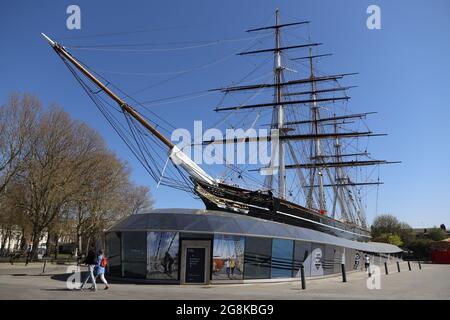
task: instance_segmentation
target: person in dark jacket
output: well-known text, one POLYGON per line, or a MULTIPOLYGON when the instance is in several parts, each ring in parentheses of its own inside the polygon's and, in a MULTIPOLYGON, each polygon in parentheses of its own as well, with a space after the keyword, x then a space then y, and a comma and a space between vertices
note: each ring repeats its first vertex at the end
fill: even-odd
POLYGON ((172 268, 174 261, 173 257, 170 255, 169 251, 166 251, 163 262, 164 264, 164 273, 165 273, 170 275, 172 272, 172 268))
POLYGON ((91 289, 96 290, 96 278, 94 274, 94 271, 97 264, 97 259, 95 251, 95 246, 93 245, 92 244, 84 261, 84 262, 88 267, 88 274, 80 288, 81 291, 90 278, 92 282, 92 286, 91 289))

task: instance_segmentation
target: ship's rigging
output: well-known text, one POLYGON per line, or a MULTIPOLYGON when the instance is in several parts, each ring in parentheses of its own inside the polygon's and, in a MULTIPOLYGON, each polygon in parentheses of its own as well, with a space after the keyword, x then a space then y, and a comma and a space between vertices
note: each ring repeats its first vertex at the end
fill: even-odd
MULTIPOLYGON (((361 168, 377 166, 394 162, 373 159, 365 147, 361 148, 360 139, 380 135, 369 130, 363 120, 375 112, 353 113, 346 106, 350 98, 346 93, 355 86, 342 86, 339 81, 356 73, 323 74, 317 67, 317 61, 331 55, 312 52, 322 43, 310 42, 291 44, 283 43, 282 32, 286 29, 306 26, 308 21, 281 23, 277 9, 274 25, 249 29, 248 33, 257 33, 256 39, 265 38, 269 32, 275 36, 274 46, 237 52, 238 56, 268 55, 274 60, 271 72, 248 81, 255 70, 267 65, 267 58, 246 76, 240 83, 210 90, 206 92, 224 94, 215 110, 220 116, 214 127, 241 127, 245 130, 259 126, 278 130, 280 135, 276 165, 278 170, 276 175, 262 176, 258 174, 264 168, 256 166, 239 166, 227 163, 221 175, 214 178, 203 170, 167 138, 174 128, 170 123, 159 117, 146 105, 135 100, 71 54, 67 50, 44 35, 65 64, 107 120, 158 185, 165 185, 199 195, 195 180, 207 185, 243 185, 250 190, 269 192, 280 199, 297 203, 311 210, 363 228, 367 227, 362 191, 364 187, 381 185, 381 181, 363 177, 361 168), (290 56, 290 53, 299 50, 308 51, 306 56, 290 56), (361 125, 356 129, 347 127, 358 121, 361 125), (304 68, 304 75, 300 77, 297 68, 304 68), (120 97, 109 88, 120 93, 120 97), (235 104, 228 103, 231 99, 235 104)), ((203 141, 203 145, 236 143, 226 139, 203 141)), ((245 139, 239 143, 248 143, 252 139, 245 139)))

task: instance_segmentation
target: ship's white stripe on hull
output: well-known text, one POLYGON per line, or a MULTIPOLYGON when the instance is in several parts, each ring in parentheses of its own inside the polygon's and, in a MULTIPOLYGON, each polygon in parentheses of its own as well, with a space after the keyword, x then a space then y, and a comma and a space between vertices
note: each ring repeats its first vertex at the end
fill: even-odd
POLYGON ((290 214, 279 211, 276 212, 278 213, 289 216, 295 218, 303 220, 320 225, 330 228, 331 228, 352 234, 358 235, 359 236, 371 238, 368 236, 353 232, 349 231, 339 228, 328 225, 305 218, 300 217, 290 214))
MULTIPOLYGON (((310 222, 316 224, 324 226, 330 228, 338 230, 344 232, 367 238, 371 238, 372 237, 368 236, 353 232, 349 231, 339 228, 331 226, 305 218, 300 217, 283 212, 279 211, 276 212, 278 213, 295 218, 310 222)), ((255 208, 262 209, 267 211, 271 211, 267 208, 266 208, 249 204, 241 203, 243 202, 235 201, 233 200, 234 203, 237 203, 242 205, 249 206, 255 208)))

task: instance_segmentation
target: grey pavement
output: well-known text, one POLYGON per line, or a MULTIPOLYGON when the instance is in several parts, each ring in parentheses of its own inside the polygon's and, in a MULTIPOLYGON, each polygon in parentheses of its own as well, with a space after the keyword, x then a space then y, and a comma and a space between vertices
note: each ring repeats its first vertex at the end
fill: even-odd
MULTIPOLYGON (((367 285, 368 278, 366 273, 362 272, 348 273, 347 278, 348 283, 343 283, 340 276, 317 279, 306 279, 306 290, 301 290, 300 282, 215 285, 206 286, 198 285, 166 285, 117 283, 113 282, 109 290, 103 290, 104 285, 99 283, 97 292, 69 290, 66 285, 67 276, 66 271, 67 266, 57 265, 47 265, 45 274, 41 274, 43 265, 38 263, 26 266, 18 265, 0 264, 0 299, 71 299, 151 299, 171 300, 186 299, 202 300, 211 299, 234 299, 238 300, 259 299, 353 299, 450 299, 450 265, 441 265, 423 264, 420 271, 416 263, 412 264, 413 271, 408 271, 407 264, 402 262, 400 274, 396 270, 396 265, 390 265, 390 275, 384 275, 384 268, 381 269, 380 284, 381 289, 369 289, 367 285)), ((371 278, 370 283, 374 286, 376 278, 371 278)))

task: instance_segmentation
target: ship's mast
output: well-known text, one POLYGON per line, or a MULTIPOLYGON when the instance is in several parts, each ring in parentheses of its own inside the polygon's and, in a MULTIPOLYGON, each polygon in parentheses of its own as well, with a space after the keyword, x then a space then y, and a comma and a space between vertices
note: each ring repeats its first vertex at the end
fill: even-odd
MULTIPOLYGON (((338 200, 339 192, 339 186, 334 187, 334 195, 332 211, 332 217, 335 218, 336 214, 337 198, 338 200)), ((336 138, 334 148, 335 146, 335 157, 337 162, 341 161, 340 156, 340 145, 339 140, 340 139, 336 138)), ((339 176, 340 178, 339 172, 339 168, 334 168, 335 170, 335 181, 339 183, 339 176)), ((333 121, 334 133, 337 133, 337 124, 336 120, 333 121)), ((342 207, 341 210, 343 209, 342 207)))
MULTIPOLYGON (((317 135, 320 133, 318 124, 320 119, 319 111, 317 103, 317 96, 316 94, 317 90, 315 81, 312 50, 310 47, 309 50, 310 76, 311 82, 311 102, 312 100, 311 109, 311 135, 317 135)), ((322 167, 318 166, 310 169, 310 187, 308 195, 308 207, 312 209, 312 203, 313 185, 314 185, 316 169, 317 169, 319 188, 319 207, 320 211, 325 210, 324 196, 323 177, 322 167)), ((321 162, 321 152, 320 139, 316 139, 312 141, 313 145, 311 157, 316 162, 321 162)))
MULTIPOLYGON (((282 66, 281 62, 280 37, 279 18, 279 11, 277 8, 276 13, 276 21, 275 36, 276 42, 275 46, 276 50, 274 51, 275 55, 275 77, 276 91, 275 95, 277 106, 277 128, 281 136, 283 134, 284 120, 284 111, 283 106, 281 103, 282 99, 281 86, 282 66)), ((283 140, 279 140, 279 159, 278 182, 278 192, 281 199, 285 199, 285 180, 286 176, 285 169, 285 158, 284 145, 283 140)))
MULTIPOLYGON (((342 168, 338 167, 335 167, 335 175, 334 182, 335 180, 334 192, 333 207, 332 212, 332 216, 334 219, 336 215, 337 203, 339 200, 340 210, 340 217, 345 220, 349 220, 349 216, 347 212, 348 209, 346 208, 345 201, 343 201, 343 188, 350 184, 348 180, 344 176, 342 173, 342 168)), ((335 139, 335 143, 334 145, 335 149, 335 153, 334 157, 336 162, 340 163, 343 161, 341 155, 341 145, 338 135, 335 139)), ((337 120, 333 120, 334 133, 338 134, 338 129, 337 120)), ((365 155, 362 153, 360 154, 353 154, 354 156, 365 155)))

